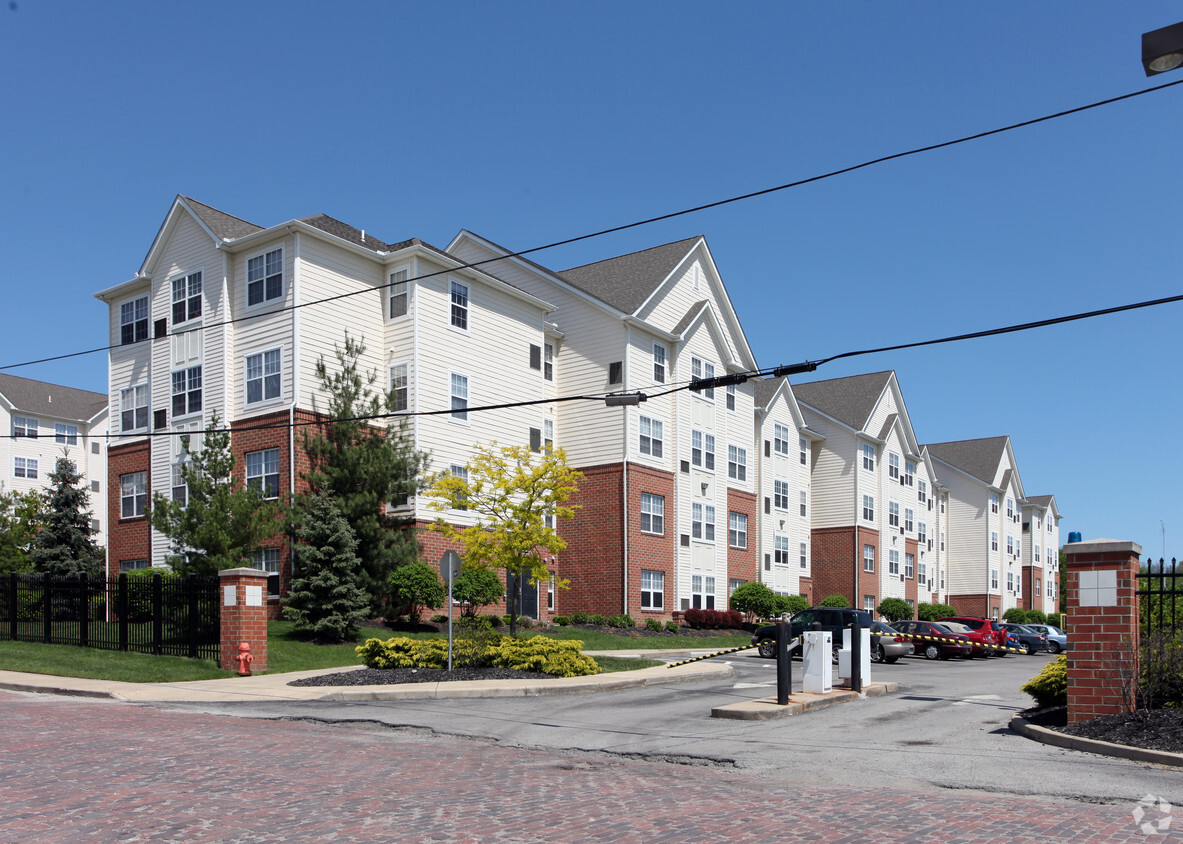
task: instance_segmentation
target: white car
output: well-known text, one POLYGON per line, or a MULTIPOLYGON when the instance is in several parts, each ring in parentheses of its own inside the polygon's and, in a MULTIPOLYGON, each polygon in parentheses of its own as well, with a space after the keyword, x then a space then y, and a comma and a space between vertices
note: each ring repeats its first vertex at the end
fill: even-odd
POLYGON ((1024 626, 1046 634, 1048 642, 1048 652, 1052 654, 1057 654, 1065 650, 1067 643, 1067 636, 1065 632, 1057 627, 1045 624, 1025 624, 1024 626))

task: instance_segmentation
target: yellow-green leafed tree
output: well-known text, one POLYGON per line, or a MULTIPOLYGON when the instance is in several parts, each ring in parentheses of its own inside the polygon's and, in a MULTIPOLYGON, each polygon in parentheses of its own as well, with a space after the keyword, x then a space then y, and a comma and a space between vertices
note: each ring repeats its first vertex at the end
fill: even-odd
MULTIPOLYGON (((516 635, 516 609, 520 602, 521 586, 527 578, 534 584, 551 578, 542 553, 557 554, 567 544, 546 521, 548 514, 555 519, 572 519, 575 506, 568 503, 583 475, 567 465, 564 449, 547 446, 537 452, 523 446, 499 446, 494 440, 486 446, 479 445, 466 467, 467 475, 444 473, 435 477, 428 493, 435 499, 430 506, 440 513, 464 509, 475 515, 475 524, 467 527, 455 525, 440 516, 429 528, 458 543, 465 569, 503 569, 514 576, 519 590, 518 601, 511 602, 510 635, 516 635)), ((566 589, 568 582, 556 577, 555 587, 566 589)))

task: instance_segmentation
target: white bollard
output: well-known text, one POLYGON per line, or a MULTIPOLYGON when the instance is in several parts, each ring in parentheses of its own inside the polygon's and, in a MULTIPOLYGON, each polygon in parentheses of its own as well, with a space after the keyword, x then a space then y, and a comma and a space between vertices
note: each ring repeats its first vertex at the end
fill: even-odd
POLYGON ((832 635, 830 631, 805 631, 802 638, 803 682, 803 692, 822 694, 832 690, 832 635))

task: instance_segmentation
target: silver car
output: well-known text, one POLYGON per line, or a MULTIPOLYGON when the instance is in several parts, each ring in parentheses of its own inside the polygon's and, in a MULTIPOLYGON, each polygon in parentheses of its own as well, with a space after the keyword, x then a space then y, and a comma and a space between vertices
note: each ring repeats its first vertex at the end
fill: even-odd
POLYGON ((895 663, 901 656, 911 653, 913 648, 911 641, 905 638, 896 630, 883 622, 875 621, 870 625, 871 643, 870 660, 874 663, 895 663))
POLYGON ((1052 654, 1058 654, 1066 649, 1067 641, 1067 636, 1065 632, 1059 628, 1048 624, 1025 624, 1024 626, 1045 634, 1047 635, 1048 652, 1052 654))

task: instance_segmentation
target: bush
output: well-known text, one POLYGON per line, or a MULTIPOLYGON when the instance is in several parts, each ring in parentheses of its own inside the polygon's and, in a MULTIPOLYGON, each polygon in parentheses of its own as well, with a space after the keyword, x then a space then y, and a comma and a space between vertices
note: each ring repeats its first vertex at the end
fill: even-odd
POLYGON ((587 623, 599 626, 609 626, 609 620, 607 616, 600 614, 596 614, 589 616, 587 623))
POLYGON ((499 646, 494 648, 491 665, 526 671, 535 671, 559 677, 582 676, 601 673, 599 667, 594 660, 581 652, 583 643, 579 641, 561 641, 542 636, 535 636, 528 639, 503 637, 499 646))
POLYGON ((571 623, 575 625, 585 625, 589 623, 590 615, 582 612, 578 612, 571 615, 571 623))
POLYGON ((1063 629, 1063 618, 1061 613, 1048 613, 1046 617, 1046 623, 1057 628, 1063 629))
POLYGON ((453 647, 453 665, 463 667, 480 667, 488 664, 493 647, 500 643, 501 635, 495 631, 490 617, 465 616, 459 622, 457 634, 454 638, 453 647))
POLYGON ((747 614, 749 618, 753 617, 768 618, 776 613, 777 596, 768 586, 762 583, 753 581, 739 585, 731 596, 729 604, 731 610, 747 614))
POLYGON ((803 610, 808 609, 810 605, 808 599, 800 595, 785 595, 777 597, 776 615, 787 613, 791 616, 803 610))
POLYGON ((560 615, 552 617, 552 623, 558 626, 567 626, 571 624, 571 620, 569 617, 560 615))
POLYGON ((636 621, 627 614, 623 614, 610 617, 607 620, 608 626, 620 629, 632 629, 636 627, 636 621))
POLYGON ((1062 654, 1046 664, 1041 672, 1021 687, 1021 691, 1033 697, 1037 705, 1043 707, 1050 706, 1067 705, 1067 683, 1066 676, 1067 656, 1062 654))
POLYGON ((504 624, 502 617, 498 615, 488 615, 486 616, 477 616, 475 617, 487 623, 493 628, 499 628, 504 624))
POLYGON ((955 608, 949 605, 940 603, 920 603, 917 607, 917 618, 926 621, 934 621, 940 618, 954 616, 958 615, 955 608))
POLYGON ((684 617, 688 627, 702 629, 741 628, 744 622, 743 615, 735 611, 693 609, 685 610, 684 617))
POLYGON ((1024 623, 1033 624, 1047 624, 1047 616, 1041 610, 1026 610, 1024 623))
POLYGON ((663 629, 662 623, 658 620, 654 618, 648 618, 645 622, 645 629, 652 632, 661 632, 663 629))
POLYGON ((367 639, 363 645, 357 647, 355 651, 367 667, 378 669, 409 668, 447 668, 447 642, 442 639, 413 640, 405 637, 398 637, 383 641, 376 638, 367 639))
POLYGON ((844 596, 836 594, 828 596, 821 602, 820 606, 825 607, 845 608, 850 606, 849 601, 844 596))
MULTIPOLYGON (((583 643, 579 641, 557 641, 544 636, 520 639, 492 634, 487 621, 479 618, 465 620, 463 627, 466 643, 453 648, 453 664, 491 665, 564 677, 596 674, 601 671, 595 661, 581 653, 583 643)), ((355 650, 367 667, 378 669, 411 668, 428 668, 443 669, 447 667, 447 642, 441 639, 413 640, 402 636, 383 641, 373 637, 355 650)))
POLYGON ((412 622, 418 622, 423 608, 439 608, 445 599, 446 590, 435 568, 428 563, 417 561, 398 566, 389 576, 390 597, 392 608, 402 609, 412 622))
POLYGON ((1002 620, 1009 623, 1022 624, 1027 621, 1027 611, 1018 607, 1014 607, 1007 610, 1002 616, 1002 620))
POLYGON ((672 620, 665 622, 665 631, 676 634, 680 632, 680 625, 676 622, 672 620))
POLYGON ((504 588, 497 573, 489 569, 463 569, 453 582, 452 598, 464 605, 463 614, 474 618, 478 609, 500 600, 504 593, 504 588))
POLYGON ((890 623, 895 621, 908 620, 913 619, 913 610, 906 601, 898 598, 885 598, 878 606, 877 611, 883 619, 890 623))
POLYGON ((446 624, 448 621, 448 616, 444 614, 436 614, 430 617, 430 622, 437 624, 446 624))

